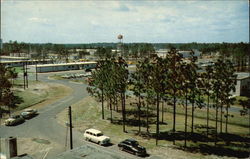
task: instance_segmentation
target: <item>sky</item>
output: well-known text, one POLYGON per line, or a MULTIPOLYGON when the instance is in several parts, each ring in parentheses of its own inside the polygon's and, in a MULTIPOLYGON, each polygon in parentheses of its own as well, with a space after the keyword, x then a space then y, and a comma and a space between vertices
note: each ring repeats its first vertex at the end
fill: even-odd
POLYGON ((214 1, 198 0, 194 1, 188 0, 180 0, 176 1, 166 0, 111 0, 43 0, 1 0, 1 37, 4 42, 12 41, 36 43, 84 43, 107 42, 118 42, 117 35, 123 34, 123 42, 127 43, 138 42, 161 43, 178 43, 199 42, 203 43, 218 42, 249 42, 249 4, 248 0, 212 0, 214 1))

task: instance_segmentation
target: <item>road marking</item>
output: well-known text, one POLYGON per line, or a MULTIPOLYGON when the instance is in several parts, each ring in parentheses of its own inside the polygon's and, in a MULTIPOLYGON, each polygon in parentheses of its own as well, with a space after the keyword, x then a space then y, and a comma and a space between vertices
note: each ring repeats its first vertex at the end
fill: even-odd
POLYGON ((44 151, 47 151, 45 154, 42 159, 45 159, 47 155, 51 149, 51 147, 50 147, 44 151))

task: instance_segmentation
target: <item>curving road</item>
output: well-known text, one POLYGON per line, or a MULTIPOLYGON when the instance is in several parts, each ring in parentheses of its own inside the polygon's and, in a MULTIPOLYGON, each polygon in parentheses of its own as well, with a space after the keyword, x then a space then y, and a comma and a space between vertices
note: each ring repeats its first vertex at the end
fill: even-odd
MULTIPOLYGON (((7 127, 3 125, 0 125, 0 138, 5 138, 11 136, 29 138, 38 138, 45 139, 57 144, 58 146, 52 148, 48 153, 47 158, 53 158, 59 154, 65 151, 66 129, 65 127, 59 124, 55 118, 57 114, 69 106, 79 101, 88 96, 86 89, 87 86, 84 84, 73 83, 66 80, 60 80, 48 79, 48 76, 55 73, 47 73, 45 74, 39 74, 39 80, 45 82, 53 83, 62 84, 69 87, 73 89, 73 93, 72 94, 61 99, 40 109, 39 110, 39 115, 29 120, 27 120, 23 123, 19 125, 11 127, 7 127)), ((84 144, 91 144, 93 147, 93 144, 84 141, 81 133, 73 130, 73 144, 74 148, 80 146, 84 144)), ((138 158, 124 152, 119 152, 117 147, 115 145, 108 147, 101 147, 97 145, 94 145, 98 149, 103 149, 112 153, 120 153, 121 156, 125 156, 128 158, 138 158)), ((31 75, 30 78, 34 78, 34 75, 31 75)), ((59 72, 55 74, 60 74, 59 72)))
MULTIPOLYGON (((39 115, 35 117, 30 120, 27 120, 22 124, 12 127, 0 126, 0 137, 5 138, 10 136, 23 137, 27 137, 47 139, 60 145, 49 152, 48 156, 53 156, 61 152, 65 151, 66 128, 57 123, 55 118, 57 114, 72 104, 77 102, 87 96, 86 85, 82 84, 72 83, 68 81, 60 80, 51 80, 47 77, 52 74, 49 73, 45 74, 39 74, 39 80, 45 82, 53 83, 57 83, 65 85, 73 89, 73 93, 72 94, 61 99, 40 109, 39 110, 39 115)), ((81 138, 82 138, 80 133, 74 130, 74 148, 83 144, 81 138)))

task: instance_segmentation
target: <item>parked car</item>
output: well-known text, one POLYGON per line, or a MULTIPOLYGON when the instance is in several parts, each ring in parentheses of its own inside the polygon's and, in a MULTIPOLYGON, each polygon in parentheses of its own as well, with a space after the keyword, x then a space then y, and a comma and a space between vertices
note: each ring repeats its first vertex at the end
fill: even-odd
POLYGON ((33 117, 37 115, 37 110, 35 109, 26 109, 20 114, 24 119, 28 119, 33 117))
POLYGON ((106 145, 110 143, 110 138, 108 136, 104 136, 102 132, 98 130, 94 129, 87 129, 84 133, 84 138, 85 140, 94 142, 101 145, 106 145))
POLYGON ((7 126, 11 126, 19 124, 25 121, 23 117, 19 115, 14 115, 5 120, 4 124, 7 126))
POLYGON ((119 149, 123 151, 126 151, 138 156, 145 156, 147 153, 145 148, 139 145, 138 141, 137 141, 133 139, 127 139, 123 141, 121 141, 118 145, 119 149))

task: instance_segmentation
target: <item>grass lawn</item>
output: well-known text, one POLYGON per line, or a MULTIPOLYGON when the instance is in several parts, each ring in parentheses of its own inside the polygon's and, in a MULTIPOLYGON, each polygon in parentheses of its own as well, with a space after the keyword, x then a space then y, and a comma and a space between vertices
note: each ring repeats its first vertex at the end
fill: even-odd
MULTIPOLYGON (((112 142, 116 144, 126 138, 136 138, 142 145, 146 147, 150 154, 153 154, 157 156, 163 157, 167 155, 171 158, 218 158, 218 156, 225 158, 230 157, 245 157, 249 153, 247 140, 249 140, 248 133, 248 117, 240 116, 239 113, 233 113, 234 117, 229 119, 228 131, 231 135, 223 135, 218 136, 219 140, 218 144, 214 147, 213 135, 209 135, 207 139, 204 133, 205 129, 201 126, 206 124, 206 119, 205 110, 196 109, 195 112, 196 116, 194 122, 195 123, 194 136, 189 135, 189 139, 187 143, 188 147, 183 151, 184 138, 183 140, 184 122, 184 108, 180 106, 177 107, 176 126, 176 145, 174 146, 172 141, 173 137, 170 133, 172 129, 172 109, 169 105, 165 110, 163 118, 163 122, 160 126, 160 138, 158 146, 155 146, 155 141, 154 137, 155 131, 155 121, 156 117, 153 115, 150 119, 150 129, 149 127, 150 134, 146 133, 146 129, 145 124, 146 118, 142 116, 142 123, 144 124, 141 129, 141 133, 138 135, 138 125, 136 113, 137 109, 127 104, 126 104, 128 125, 126 127, 127 133, 123 133, 122 128, 121 113, 113 111, 113 125, 110 121, 110 112, 107 108, 105 103, 105 119, 101 120, 101 103, 97 102, 92 97, 88 97, 72 106, 73 127, 81 132, 88 128, 95 128, 103 131, 107 135, 111 137, 112 142), (224 145, 227 137, 234 140, 230 141, 228 145, 224 145), (203 140, 207 140, 209 142, 204 142, 203 140)), ((58 119, 63 125, 67 119, 67 110, 65 110, 58 115, 58 119)), ((210 125, 215 126, 214 115, 214 110, 211 109, 210 118, 210 125)), ((188 130, 190 133, 191 119, 190 114, 191 107, 189 108, 188 125, 188 130)), ((223 124, 223 133, 225 128, 224 123, 223 124)), ((145 111, 144 107, 141 111, 145 111)), ((160 120, 162 119, 160 115, 160 120)))
POLYGON ((19 97, 21 102, 19 104, 18 103, 16 108, 10 111, 15 112, 26 108, 31 107, 39 108, 40 107, 49 104, 49 102, 52 102, 69 94, 73 91, 69 88, 59 84, 51 84, 38 81, 35 81, 29 80, 29 88, 23 89, 23 81, 18 79, 19 80, 14 80, 14 94, 19 97))

